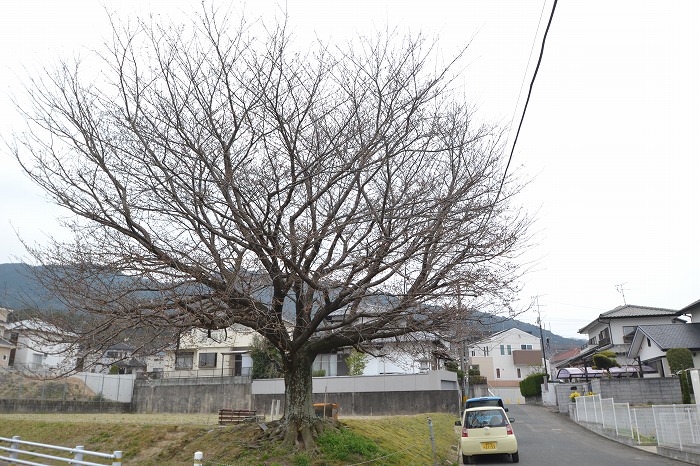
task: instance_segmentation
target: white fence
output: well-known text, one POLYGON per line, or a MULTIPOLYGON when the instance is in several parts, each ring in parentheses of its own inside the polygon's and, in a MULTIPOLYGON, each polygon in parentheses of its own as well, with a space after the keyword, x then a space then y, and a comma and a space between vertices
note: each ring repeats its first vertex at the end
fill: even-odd
POLYGON ((73 465, 92 466, 105 466, 106 463, 98 463, 85 460, 84 457, 92 457, 112 460, 111 466, 121 466, 122 451, 115 451, 111 454, 85 450, 83 446, 77 446, 73 448, 64 447, 21 440, 19 436, 15 436, 11 438, 0 437, 0 452, 1 450, 0 460, 7 461, 13 465, 25 465, 40 466, 44 463, 35 462, 42 460, 51 460, 53 465, 57 462, 61 462, 73 465), (64 456, 57 456, 58 453, 63 453, 64 456), (3 446, 6 442, 10 446, 3 446), (27 447, 32 448, 32 450, 27 449, 27 447), (64 455, 72 455, 70 457, 64 455))
POLYGON ((600 395, 579 396, 573 406, 571 412, 573 419, 589 428, 593 427, 615 436, 627 438, 638 444, 654 444, 686 451, 700 452, 700 406, 694 404, 690 405, 654 405, 647 407, 630 407, 629 403, 615 403, 612 398, 603 399, 600 395))
POLYGON ((127 403, 131 402, 132 398, 135 376, 134 374, 110 374, 82 372, 70 377, 81 381, 93 392, 97 394, 100 399, 127 403))
POLYGON ((652 408, 657 430, 657 441, 659 446, 665 446, 682 450, 691 450, 696 451, 700 449, 700 436, 699 409, 699 405, 667 405, 663 406, 653 406, 652 408))

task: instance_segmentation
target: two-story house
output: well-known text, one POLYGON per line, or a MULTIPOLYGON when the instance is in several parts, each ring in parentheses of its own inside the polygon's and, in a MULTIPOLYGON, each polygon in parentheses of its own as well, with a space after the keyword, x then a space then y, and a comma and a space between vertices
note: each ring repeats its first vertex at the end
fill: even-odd
POLYGON ((21 371, 33 374, 44 375, 54 374, 75 369, 77 362, 76 352, 69 344, 65 343, 65 332, 55 326, 39 320, 24 320, 6 324, 5 339, 15 345, 10 361, 10 365, 21 371))
POLYGON ((8 309, 0 307, 0 367, 8 367, 12 358, 15 345, 11 342, 4 338, 6 329, 8 316, 12 311, 8 309))
POLYGON ((246 327, 237 325, 230 328, 210 331, 203 329, 194 329, 182 335, 176 348, 164 351, 147 359, 147 372, 162 372, 164 376, 185 377, 224 376, 242 376, 249 377, 252 370, 252 359, 250 355, 253 339, 257 333, 246 327))
POLYGON ((544 364, 540 339, 536 336, 515 327, 507 330, 495 333, 486 338, 471 344, 467 347, 469 368, 478 368, 480 375, 486 377, 490 391, 496 396, 500 396, 508 403, 524 403, 524 399, 520 393, 519 384, 524 378, 533 373, 544 371, 544 364))
POLYGON ((690 316, 692 322, 686 323, 648 325, 640 325, 637 329, 628 352, 628 358, 637 360, 640 364, 654 367, 657 372, 654 376, 663 377, 668 377, 673 375, 666 357, 667 350, 674 348, 687 348, 692 352, 693 356, 694 367, 700 367, 700 299, 679 310, 681 314, 690 316))
POLYGON ((559 362, 557 368, 575 367, 582 366, 587 367, 592 365, 593 355, 602 351, 613 351, 616 355, 616 360, 621 367, 637 367, 638 363, 628 353, 638 326, 681 323, 686 322, 679 317, 683 314, 683 311, 660 308, 625 304, 601 314, 596 319, 580 329, 578 333, 588 335, 588 342, 575 357, 559 362))

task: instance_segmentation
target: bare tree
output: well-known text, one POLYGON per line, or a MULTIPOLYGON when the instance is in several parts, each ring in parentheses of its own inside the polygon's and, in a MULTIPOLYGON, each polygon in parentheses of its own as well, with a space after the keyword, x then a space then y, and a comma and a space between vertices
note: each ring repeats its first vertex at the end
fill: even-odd
POLYGON ((518 274, 512 260, 519 251, 529 222, 512 204, 521 185, 504 171, 502 131, 473 122, 470 108, 453 88, 455 61, 438 67, 434 48, 421 39, 378 35, 339 49, 320 43, 304 53, 296 52, 284 25, 264 31, 204 12, 192 28, 142 24, 135 30, 114 29, 114 41, 106 49, 100 73, 66 64, 29 85, 33 107, 25 112, 29 129, 14 139, 13 153, 31 178, 72 214, 73 243, 56 242, 32 251, 43 263, 54 265, 54 286, 70 308, 88 312, 96 320, 79 333, 81 341, 105 341, 135 326, 184 331, 191 328, 222 329, 238 323, 255 330, 280 351, 285 375, 285 415, 279 434, 304 447, 312 446, 319 425, 312 408, 312 364, 316 355, 349 345, 361 349, 373 341, 448 328, 481 303, 495 310, 508 308, 518 274), (469 305, 455 306, 456 295, 471 296, 469 305))

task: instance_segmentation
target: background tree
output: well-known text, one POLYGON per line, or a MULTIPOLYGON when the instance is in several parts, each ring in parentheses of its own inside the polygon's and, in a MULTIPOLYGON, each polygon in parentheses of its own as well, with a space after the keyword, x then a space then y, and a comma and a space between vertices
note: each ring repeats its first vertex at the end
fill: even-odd
POLYGON ((678 375, 681 386, 682 394, 682 400, 683 404, 690 404, 691 400, 692 384, 689 379, 687 369, 690 369, 694 367, 692 352, 686 348, 672 348, 667 351, 666 356, 671 372, 678 375))
POLYGON ((348 375, 355 376, 362 375, 367 364, 369 358, 367 354, 360 352, 353 348, 350 353, 345 360, 348 368, 348 375))
POLYGON ((254 329, 279 351, 285 379, 285 410, 279 433, 286 441, 310 448, 321 425, 313 413, 311 367, 316 355, 349 345, 361 349, 374 339, 392 339, 424 331, 448 331, 455 320, 465 320, 473 310, 510 311, 518 270, 512 262, 523 246, 528 220, 512 204, 521 184, 505 171, 502 131, 476 123, 461 94, 454 89, 454 61, 441 65, 433 47, 420 39, 380 35, 338 48, 319 43, 302 53, 295 50, 284 26, 265 28, 235 23, 205 9, 193 25, 162 25, 150 20, 130 30, 115 26, 113 41, 99 58, 99 68, 67 63, 28 84, 32 106, 22 106, 29 128, 14 139, 13 152, 29 176, 73 216, 65 220, 75 239, 29 250, 48 268, 47 282, 73 312, 86 312, 85 325, 74 329, 77 342, 106 343, 137 326, 182 332, 194 327, 216 330, 238 324, 254 329), (454 305, 458 293, 465 304, 454 305))
POLYGON ((251 375, 253 379, 258 379, 277 378, 283 376, 280 352, 275 348, 266 340, 260 337, 254 337, 251 346, 250 354, 253 364, 252 373, 251 375))

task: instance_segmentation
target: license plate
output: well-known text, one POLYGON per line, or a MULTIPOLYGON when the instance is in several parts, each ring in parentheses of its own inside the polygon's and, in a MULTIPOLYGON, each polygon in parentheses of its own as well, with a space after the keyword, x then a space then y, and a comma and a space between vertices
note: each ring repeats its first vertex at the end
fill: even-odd
POLYGON ((487 450, 497 449, 496 448, 496 442, 481 442, 481 445, 482 449, 487 450))

